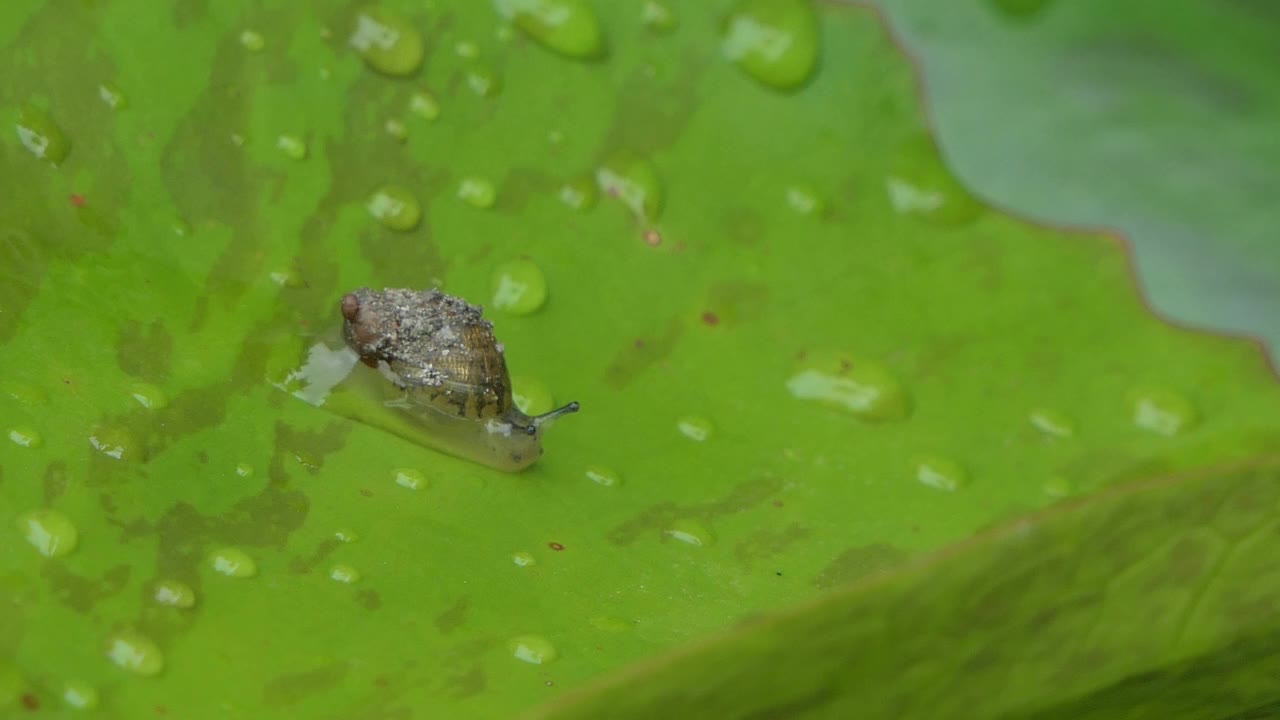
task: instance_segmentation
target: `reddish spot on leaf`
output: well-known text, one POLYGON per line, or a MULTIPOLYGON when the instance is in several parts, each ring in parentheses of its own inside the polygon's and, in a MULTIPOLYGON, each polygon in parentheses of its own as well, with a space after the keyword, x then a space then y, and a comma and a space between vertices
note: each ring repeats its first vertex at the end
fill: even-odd
POLYGON ((634 340, 633 344, 636 349, 642 349, 645 345, 645 340, 638 338, 634 340))
POLYGON ((359 491, 362 496, 367 497, 372 497, 373 493, 371 490, 363 488, 359 491))
POLYGON ((558 542, 548 542, 548 547, 554 551, 562 551, 566 548, 564 545, 558 542))
POLYGON ((643 237, 643 241, 648 245, 652 247, 656 247, 662 244, 662 238, 659 232, 653 229, 649 229, 644 232, 643 237))
POLYGON ((775 507, 783 507, 784 504, 783 501, 778 500, 774 500, 771 504, 775 507))
POLYGON ((85 204, 85 199, 83 195, 77 194, 71 194, 69 197, 71 204, 76 207, 83 207, 85 204))
POLYGON ((719 317, 713 312, 707 311, 702 314, 701 318, 704 323, 709 326, 716 326, 719 322, 719 317))
POLYGON ((37 710, 39 707, 39 699, 33 693, 26 693, 21 696, 22 705, 29 710, 37 710))

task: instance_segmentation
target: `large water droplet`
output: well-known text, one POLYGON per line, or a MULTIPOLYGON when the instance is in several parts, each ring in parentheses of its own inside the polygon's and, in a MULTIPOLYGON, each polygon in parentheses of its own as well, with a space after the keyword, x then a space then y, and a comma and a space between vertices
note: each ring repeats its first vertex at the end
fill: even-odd
POLYGON ((983 207, 958 181, 941 160, 931 139, 926 136, 918 136, 903 144, 895 158, 893 168, 885 182, 890 203, 898 213, 918 216, 943 226, 960 226, 970 222, 983 212, 983 207))
POLYGON ((530 553, 524 551, 514 552, 511 559, 514 564, 520 567, 529 567, 537 564, 535 557, 530 553))
POLYGON ((329 577, 336 582, 347 584, 352 584, 358 581, 361 576, 358 570, 351 566, 346 564, 335 564, 330 570, 329 577))
POLYGON ((257 572, 256 562, 247 554, 243 551, 232 547, 223 547, 210 554, 209 559, 210 565, 215 572, 233 578, 246 578, 253 577, 257 572))
POLYGON ((64 683, 62 697, 65 704, 73 709, 82 710, 91 710, 97 708, 100 702, 100 698, 97 689, 88 683, 73 680, 64 683))
POLYGON ((277 137, 276 146, 285 156, 293 160, 302 160, 306 158, 308 153, 308 149, 304 139, 296 135, 288 134, 283 134, 277 137))
POLYGON ((554 399, 549 389, 542 381, 526 376, 516 376, 511 379, 512 393, 512 399, 518 410, 528 416, 537 416, 548 412, 554 408, 554 399))
POLYGON ((535 635, 523 635, 511 639, 508 643, 508 647, 513 657, 524 662, 539 665, 549 663, 555 660, 558 656, 556 649, 549 640, 541 636, 535 635))
POLYGON ((761 83, 777 89, 789 90, 804 85, 815 69, 818 53, 818 36, 817 21, 810 0, 740 0, 725 22, 722 46, 724 55, 761 83))
POLYGON ((155 582, 152 589, 152 598, 157 604, 165 606, 184 609, 193 607, 196 599, 194 590, 188 585, 178 580, 170 579, 166 579, 155 582))
POLYGON ((686 519, 674 521, 669 527, 663 529, 663 534, 670 538, 686 544, 698 547, 710 546, 714 541, 714 537, 709 529, 697 521, 686 519))
POLYGON ((607 196, 617 198, 640 220, 653 221, 658 217, 663 207, 664 199, 663 189, 656 170, 648 160, 629 154, 623 153, 612 158, 596 170, 596 180, 601 192, 607 196))
POLYGON ((389 184, 377 190, 366 203, 366 208, 371 216, 390 229, 401 231, 410 231, 420 223, 422 213, 421 206, 413 195, 407 189, 389 184))
POLYGON ((357 15, 355 28, 349 39, 350 46, 355 49, 372 69, 385 74, 396 76, 406 76, 415 72, 421 65, 424 55, 423 37, 407 20, 391 12, 378 8, 370 8, 357 15))
POLYGON ((860 418, 871 421, 892 421, 905 419, 910 413, 910 404, 905 390, 895 377, 886 368, 872 361, 856 359, 846 354, 834 352, 820 352, 807 355, 786 383, 787 390, 796 398, 818 401, 823 404, 849 412, 860 418))
POLYGON ((124 669, 140 675, 151 676, 158 674, 164 668, 164 657, 158 646, 150 639, 135 631, 126 630, 118 633, 108 639, 106 646, 106 655, 115 664, 124 669))
POLYGON ((13 443, 22 447, 33 448, 41 447, 43 443, 42 436, 34 429, 28 426, 21 426, 8 429, 8 437, 13 443))
POLYGON ((1041 408, 1035 410, 1030 414, 1029 419, 1032 425, 1045 434, 1065 438, 1073 436, 1075 432, 1075 426, 1071 419, 1062 413, 1051 409, 1041 408))
POLYGON ((676 426, 678 431, 687 438, 696 442, 705 442, 710 438, 714 430, 714 424, 708 419, 701 416, 686 416, 677 420, 676 426))
POLYGON ((597 484, 609 487, 618 486, 621 482, 621 478, 617 472, 609 468, 598 465, 591 465, 586 468, 585 475, 588 479, 597 484))
POLYGON ((65 160, 71 149, 70 141, 64 132, 45 111, 33 105, 26 105, 21 109, 16 127, 17 135, 21 143, 37 157, 47 161, 56 167, 65 160))
POLYGON ((399 468, 393 472, 393 477, 397 485, 412 490, 418 490, 426 487, 428 483, 427 477, 422 471, 412 468, 399 468))
POLYGON ((1195 425, 1198 420, 1197 412, 1189 400, 1177 392, 1164 388, 1139 388, 1131 392, 1129 397, 1131 416, 1134 423, 1138 427, 1161 435, 1174 436, 1186 431, 1195 425))
POLYGON ((584 0, 494 0, 494 5, 499 14, 545 47, 564 56, 581 59, 595 58, 603 55, 604 41, 599 22, 589 4, 584 0))
POLYGON ((472 176, 463 179, 459 186, 457 196, 474 207, 482 209, 492 208, 496 201, 496 188, 491 182, 483 178, 472 176))
POLYGON ((95 450, 108 457, 116 460, 133 461, 142 459, 142 452, 141 447, 133 433, 123 427, 113 426, 100 426, 92 431, 89 437, 89 443, 95 450))
POLYGON ((38 509, 23 514, 16 520, 18 529, 29 543, 41 554, 47 557, 62 557, 72 552, 78 544, 78 531, 70 519, 60 512, 50 509, 38 509))
POLYGON ((528 315, 540 309, 547 299, 547 285, 542 270, 532 261, 520 259, 501 264, 495 271, 493 277, 493 292, 491 304, 497 310, 515 315, 528 315))
POLYGON ((967 475, 959 464, 947 458, 931 456, 917 459, 915 465, 915 476, 918 482, 930 487, 946 491, 954 491, 964 486, 968 480, 967 475))
POLYGON ((130 385, 128 392, 133 399, 145 409, 156 410, 165 408, 168 403, 167 397, 161 389, 154 385, 147 383, 138 382, 130 385))
POLYGON ((127 98, 120 89, 115 84, 107 82, 99 85, 98 90, 99 98, 113 110, 121 110, 127 107, 127 98))

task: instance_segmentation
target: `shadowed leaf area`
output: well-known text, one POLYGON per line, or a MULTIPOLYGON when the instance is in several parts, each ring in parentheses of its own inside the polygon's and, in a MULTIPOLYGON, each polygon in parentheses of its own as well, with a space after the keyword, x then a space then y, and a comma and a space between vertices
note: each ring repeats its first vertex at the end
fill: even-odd
MULTIPOLYGON (((103 717, 507 718, 535 707, 582 716, 709 709, 728 717, 805 716, 877 708, 888 716, 958 716, 969 706, 1013 716, 1185 699, 1234 712, 1276 701, 1247 680, 1271 665, 1275 575, 1260 559, 1274 541, 1274 465, 1202 471, 1260 455, 1280 437, 1279 391, 1256 345, 1165 326, 1143 308, 1115 240, 1038 228, 984 208, 945 170, 923 125, 911 71, 874 13, 841 5, 784 0, 698 3, 386 2, 370 10, 340 2, 11 3, 0 8, 0 365, 0 708, 16 711, 96 707, 103 717), (504 350, 518 400, 545 409, 577 400, 582 408, 544 433, 545 456, 523 473, 504 473, 424 447, 401 415, 356 419, 322 394, 319 370, 339 366, 340 298, 358 287, 439 288, 484 306, 504 350), (1221 704, 1205 679, 1220 673, 1241 687, 1221 704), (671 664, 609 673, 680 647, 671 664), (1193 471, 1185 480, 1127 485, 1193 471)), ((349 396, 377 387, 375 371, 358 365, 349 396)))

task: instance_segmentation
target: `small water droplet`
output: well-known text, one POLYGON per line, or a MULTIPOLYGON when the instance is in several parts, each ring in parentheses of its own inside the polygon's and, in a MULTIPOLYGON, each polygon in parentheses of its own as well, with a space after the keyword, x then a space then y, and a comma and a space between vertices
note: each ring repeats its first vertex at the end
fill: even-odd
POLYGON ((232 133, 230 136, 230 140, 232 144, 238 147, 242 147, 246 144, 247 140, 243 134, 239 133, 232 133))
POLYGON ((33 105, 25 105, 20 111, 16 129, 19 140, 33 155, 48 162, 56 167, 65 160, 71 149, 70 141, 64 132, 45 111, 33 105))
POLYGON ((1197 412, 1189 400, 1177 392, 1164 388, 1140 388, 1131 392, 1129 398, 1132 422, 1138 427, 1160 435, 1173 436, 1183 433, 1193 427, 1198 421, 1197 412))
POLYGON ((1071 482, 1065 478, 1061 477, 1052 477, 1043 484, 1043 492, 1050 497, 1057 498, 1065 497, 1073 493, 1073 486, 1071 482))
POLYGON ((413 94, 410 99, 410 111, 419 117, 429 121, 433 121, 438 118, 441 112, 440 106, 434 95, 427 91, 423 90, 413 94))
POLYGON ((121 90, 113 83, 106 82, 98 85, 98 94, 100 99, 109 107, 114 110, 121 110, 127 107, 127 99, 121 90))
POLYGON ((8 437, 14 443, 22 447, 33 448, 38 448, 42 446, 43 442, 41 435, 35 430, 27 426, 19 426, 8 430, 8 437))
POLYGON ((796 398, 816 401, 825 405, 846 411, 862 419, 870 421, 893 421, 905 419, 910 413, 910 405, 905 389, 889 371, 878 363, 854 358, 844 353, 832 352, 809 353, 797 367, 795 372, 786 382, 787 389, 796 398))
POLYGON ((516 376, 511 379, 512 399, 518 410, 528 416, 535 416, 544 414, 554 408, 553 397, 548 387, 539 380, 526 376, 516 376))
POLYGON ((75 526, 67 516, 58 511, 50 509, 38 509, 22 514, 17 520, 17 527, 29 544, 33 546, 40 554, 50 558, 67 556, 76 548, 78 543, 78 532, 75 526))
POLYGON ((511 557, 513 563, 520 567, 529 567, 537 564, 535 557, 530 553, 521 551, 519 552, 515 552, 511 557))
POLYGON ((686 416, 677 420, 676 426, 679 432, 686 437, 696 442, 704 442, 709 439, 714 429, 712 422, 707 418, 699 416, 686 416))
POLYGON ((1043 433, 1063 438, 1072 437, 1075 433, 1074 424, 1069 417, 1055 410, 1043 408, 1039 408, 1032 411, 1029 417, 1031 424, 1043 433))
POLYGON ((131 461, 140 459, 141 450, 135 436, 129 431, 121 427, 113 426, 97 427, 89 437, 89 442, 92 447, 105 456, 117 460, 131 461))
POLYGON ((192 234, 192 229, 188 223, 181 219, 176 219, 171 222, 170 227, 171 231, 178 237, 186 237, 192 234))
POLYGON ((916 136, 903 144, 894 160, 893 169, 886 179, 886 189, 892 207, 901 214, 914 215, 943 226, 959 226, 969 223, 981 214, 983 207, 959 182, 941 160, 931 138, 927 136, 916 136))
POLYGON ((459 186, 457 196, 474 207, 482 209, 489 209, 495 204, 497 191, 494 185, 489 181, 483 178, 472 176, 463 179, 459 186))
POLYGON ((424 473, 419 470, 411 468, 400 468, 393 471, 393 476, 397 485, 412 490, 420 490, 427 486, 428 481, 424 473))
POLYGON ((466 59, 475 59, 479 57, 480 51, 479 46, 473 42, 462 40, 454 43, 454 52, 458 57, 466 59))
POLYGON ((421 206, 413 195, 406 189, 398 186, 388 185, 377 190, 366 203, 366 208, 370 215, 388 228, 399 231, 410 231, 417 227, 421 219, 422 213, 421 206))
POLYGON ((357 582, 361 576, 358 570, 351 566, 346 564, 335 564, 330 570, 329 577, 334 581, 346 584, 351 584, 357 582))
POLYGON ((622 202, 639 220, 650 221, 656 220, 663 208, 664 196, 662 184, 654 167, 649 161, 630 154, 623 153, 616 156, 596 170, 596 180, 601 192, 622 202))
POLYGON ((354 531, 348 528, 343 528, 335 531, 335 538, 342 543, 352 543, 359 540, 359 535, 354 531))
POLYGON ((376 71, 393 76, 406 76, 415 72, 421 65, 424 55, 423 37, 406 19, 380 8, 369 8, 357 15, 355 27, 349 39, 349 45, 357 51, 369 66, 376 71))
POLYGON ((785 192, 786 202, 791 209, 802 215, 811 216, 821 215, 826 211, 826 206, 820 195, 810 187, 801 185, 794 185, 787 188, 785 192))
POLYGON ((124 669, 143 676, 152 676, 160 673, 164 666, 164 657, 156 643, 136 631, 127 630, 117 633, 109 638, 106 644, 106 655, 115 664, 124 669))
POLYGON ((789 90, 804 85, 815 69, 818 53, 818 34, 817 19, 809 0, 739 0, 725 22, 722 49, 726 57, 760 82, 776 89, 789 90))
POLYGON ((597 484, 609 487, 616 486, 621 483, 621 479, 617 472, 609 468, 598 465, 591 465, 586 468, 585 475, 588 479, 597 484))
POLYGON ((954 491, 966 485, 968 481, 967 475, 963 469, 958 463, 946 458, 932 456, 917 459, 915 465, 915 475, 918 482, 930 487, 946 491, 954 491))
POLYGON ((268 275, 272 282, 278 286, 283 288, 287 287, 292 288, 302 286, 301 276, 294 270, 288 267, 288 269, 272 271, 268 275))
POLYGON ((236 474, 241 477, 251 477, 254 473, 254 469, 249 463, 238 463, 235 469, 236 474))
POLYGON ((494 0, 494 5, 500 15, 546 48, 569 58, 584 59, 600 57, 604 51, 604 41, 600 25, 590 5, 584 0, 494 0))
POLYGON ((73 709, 84 710, 91 710, 97 708, 100 702, 100 697, 97 689, 88 683, 72 680, 64 683, 62 697, 65 704, 73 709))
POLYGON ((397 118, 388 118, 384 123, 384 130, 389 137, 398 142, 403 142, 407 140, 408 136, 408 129, 404 123, 397 118))
POLYGON ((131 397, 145 409, 158 410, 167 407, 168 403, 167 397, 161 389, 154 385, 147 383, 138 382, 131 385, 128 391, 131 397))
POLYGON ((263 35, 256 31, 249 29, 242 31, 239 38, 242 45, 247 49, 253 52, 258 52, 265 48, 266 41, 263 35))
POLYGON ((468 87, 478 96, 486 98, 496 96, 501 90, 502 86, 501 79, 494 70, 486 65, 479 65, 469 68, 466 74, 466 82, 468 87))
POLYGON ((508 643, 508 647, 513 657, 527 663, 540 665, 550 663, 558 657, 556 649, 549 640, 541 636, 535 635, 523 635, 511 639, 508 643))
POLYGON ((515 315, 528 315, 538 310, 545 304, 547 297, 547 287, 545 277, 539 267, 531 261, 520 259, 505 263, 497 267, 494 273, 492 283, 493 291, 491 304, 496 310, 515 315))
POLYGON ((178 580, 170 579, 157 581, 153 586, 152 598, 158 604, 164 606, 185 609, 193 607, 196 600, 194 590, 188 585, 178 580))
POLYGON ((240 549, 232 547, 225 547, 217 550, 209 555, 209 563, 213 570, 228 577, 237 578, 246 578, 253 577, 257 572, 256 562, 250 556, 240 549))
POLYGON ((595 182, 588 178, 580 177, 571 180, 562 185, 558 194, 559 198, 564 204, 577 211, 584 212, 594 207, 597 203, 598 195, 595 182))
POLYGON ((47 394, 38 387, 27 383, 12 381, 5 381, 2 386, 4 394, 12 398, 25 406, 32 407, 39 407, 47 402, 47 394))
POLYGON ((306 158, 308 151, 307 146, 304 140, 296 135, 282 134, 277 138, 276 147, 287 157, 293 160, 302 160, 306 158))
POLYGON ((675 28, 677 24, 676 17, 670 8, 665 4, 656 0, 646 0, 643 4, 641 10, 641 22, 649 29, 656 32, 668 32, 675 28))
POLYGON ((698 547, 710 546, 714 541, 714 537, 708 528, 695 520, 683 519, 675 522, 669 527, 662 530, 665 536, 686 544, 698 547))

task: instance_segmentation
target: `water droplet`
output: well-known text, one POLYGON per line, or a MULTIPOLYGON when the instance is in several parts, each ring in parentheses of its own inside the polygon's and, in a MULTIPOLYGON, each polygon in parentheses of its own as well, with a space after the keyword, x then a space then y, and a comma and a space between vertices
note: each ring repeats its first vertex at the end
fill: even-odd
POLYGON ((170 225, 170 228, 175 235, 179 237, 187 237, 192 233, 192 229, 188 223, 181 219, 174 219, 170 225))
POLYGON ((526 376, 516 376, 511 379, 512 395, 513 402, 520 411, 526 415, 531 416, 541 415, 554 409, 553 397, 548 387, 539 380, 526 376))
POLYGON ((21 109, 16 127, 17 135, 21 143, 36 157, 47 161, 56 167, 64 161, 70 152, 71 144, 65 133, 52 119, 48 113, 33 105, 26 105, 21 109))
POLYGON ((330 570, 329 577, 334 581, 346 584, 351 584, 357 582, 361 577, 359 571, 347 564, 336 564, 330 570))
POLYGON ((357 15, 355 28, 349 39, 350 46, 355 49, 372 69, 393 76, 406 76, 415 72, 421 65, 424 55, 424 46, 421 34, 404 19, 396 14, 377 8, 369 8, 357 15))
POLYGON ((100 702, 99 694, 96 688, 89 684, 79 681, 67 681, 63 687, 62 698, 65 704, 72 708, 82 710, 89 710, 97 708, 100 702))
POLYGON ((475 59, 479 57, 480 51, 478 45, 473 42, 463 40, 455 43, 454 48, 455 53, 458 57, 466 59, 475 59))
POLYGON ((796 371, 786 382, 787 389, 796 398, 817 401, 822 404, 849 412, 862 419, 870 421, 893 421, 905 419, 910 413, 910 404, 904 388, 886 368, 875 362, 856 359, 846 354, 833 352, 810 353, 797 367, 796 371))
POLYGON ((277 139, 276 146, 285 156, 293 160, 302 160, 306 158, 308 150, 305 141, 298 136, 286 134, 282 134, 277 139))
POLYGON ((246 29, 241 33, 239 38, 242 45, 247 49, 253 52, 258 52, 265 48, 265 38, 258 32, 250 29, 246 29))
POLYGON ((983 207, 959 182, 942 162, 932 141, 928 136, 916 136, 904 144, 895 158, 893 169, 886 179, 886 188, 890 202, 898 213, 918 216, 943 226, 957 226, 969 223, 981 214, 983 207))
POLYGON ((37 448, 43 445, 42 438, 38 432, 32 428, 25 426, 22 426, 9 429, 8 434, 9 439, 14 443, 20 446, 30 448, 37 448))
POLYGON ((393 471, 394 479, 397 485, 412 490, 420 490, 427 486, 428 481, 424 473, 416 469, 410 468, 400 468, 393 471))
POLYGON ((468 69, 466 76, 466 83, 473 93, 481 97, 492 97, 498 94, 502 87, 500 78, 492 68, 484 65, 477 65, 468 69))
POLYGON ((98 94, 100 99, 109 107, 114 110, 121 110, 127 107, 127 100, 124 94, 115 84, 109 83, 103 83, 98 86, 98 94))
POLYGON ((915 474, 918 481, 927 486, 941 490, 954 491, 967 484, 968 478, 962 467, 950 459, 938 457, 927 457, 918 459, 915 464, 915 474))
POLYGON ((410 99, 410 111, 419 117, 429 121, 433 121, 439 117, 441 110, 439 103, 431 93, 424 90, 413 94, 410 99))
POLYGON ((809 187, 801 185, 794 185, 787 188, 785 194, 787 203, 790 208, 801 215, 812 216, 824 214, 826 207, 825 203, 815 190, 809 187))
POLYGON ((108 426, 95 428, 89 438, 89 442, 92 447, 104 455, 116 460, 132 461, 141 459, 141 449, 134 435, 125 428, 114 426, 108 426))
POLYGON ((359 540, 359 535, 353 530, 347 528, 343 528, 335 531, 335 538, 339 541, 345 543, 352 543, 359 540))
POLYGON ((300 287, 302 283, 300 276, 294 269, 290 268, 288 269, 272 271, 268 275, 272 282, 281 287, 300 287))
POLYGON ((558 656, 555 647, 544 637, 536 635, 523 635, 511 639, 508 643, 508 647, 513 657, 524 662, 534 664, 546 664, 555 660, 558 656))
POLYGON ((164 668, 164 657, 156 643, 136 631, 126 630, 118 633, 108 639, 106 646, 106 655, 117 666, 143 676, 152 676, 158 674, 164 668))
POLYGON ((422 213, 420 204, 408 190, 398 186, 389 185, 381 188, 372 195, 366 204, 366 208, 371 216, 390 229, 401 231, 410 231, 420 223, 422 213))
POLYGON ((147 383, 138 382, 131 385, 128 390, 130 395, 138 404, 147 409, 156 410, 166 408, 168 403, 167 397, 163 391, 154 385, 147 383))
POLYGON ((194 590, 188 584, 172 579, 165 579, 154 583, 152 597, 157 604, 164 606, 185 609, 193 607, 196 599, 194 590))
POLYGON ((231 133, 230 138, 232 144, 238 147, 243 147, 247 141, 244 135, 240 133, 231 133))
POLYGON ((254 469, 249 463, 238 463, 235 469, 236 474, 241 477, 251 477, 254 473, 254 469))
POLYGON ((586 468, 585 475, 589 480, 600 485, 610 487, 620 485, 621 479, 617 472, 607 467, 596 465, 591 465, 586 468))
POLYGON ((1137 427, 1166 436, 1178 435, 1194 426, 1198 420, 1197 413, 1190 401, 1180 394, 1165 388, 1140 388, 1131 392, 1129 397, 1132 420, 1137 427))
POLYGON ((680 433, 691 440, 698 442, 705 442, 712 434, 714 427, 711 421, 705 417, 697 416, 687 416, 680 418, 677 422, 677 428, 680 433))
POLYGON ((1043 484, 1043 490, 1046 495, 1055 498, 1063 498, 1073 493, 1073 484, 1068 480, 1061 477, 1052 477, 1043 484))
POLYGON ((1051 409, 1039 408, 1032 411, 1029 417, 1031 424, 1043 433, 1063 438, 1072 437, 1075 433, 1074 424, 1068 416, 1051 409))
POLYGON ((548 49, 567 57, 581 59, 601 57, 604 50, 604 41, 599 23, 589 4, 584 0, 494 0, 495 7, 500 15, 548 49))
POLYGON ((596 170, 596 180, 600 190, 607 196, 617 198, 640 220, 653 221, 658 217, 663 207, 664 197, 662 185, 655 169, 649 161, 629 154, 619 154, 596 170))
POLYGON ((580 211, 588 211, 597 204, 598 195, 595 183, 590 178, 580 177, 571 180, 562 185, 558 194, 561 201, 572 209, 580 211))
POLYGON ((702 524, 693 520, 684 519, 676 521, 669 527, 663 530, 663 535, 680 542, 699 547, 709 546, 715 541, 711 532, 702 524))
POLYGON ((492 306, 500 311, 515 315, 528 315, 542 307, 547 297, 547 287, 545 278, 540 268, 531 261, 521 259, 502 264, 494 271, 493 284, 492 306))
POLYGON ((777 89, 788 90, 801 86, 809 79, 817 63, 818 41, 817 20, 809 0, 740 0, 725 22, 722 48, 724 55, 761 83, 777 89))
POLYGON ((257 569, 255 561, 243 551, 233 547, 223 547, 210 554, 209 559, 210 565, 214 571, 226 576, 234 578, 248 578, 256 575, 257 569))
POLYGON ((514 564, 521 567, 528 567, 538 564, 535 558, 531 553, 520 551, 513 554, 511 558, 514 564))
POLYGON ((389 137, 398 142, 403 142, 407 140, 408 136, 408 129, 402 121, 396 118, 388 118, 384 123, 384 130, 389 137))
POLYGON ((677 24, 676 18, 672 11, 666 4, 653 0, 647 0, 642 4, 641 15, 642 23, 651 30, 657 32, 667 32, 675 28, 677 24))
POLYGON ((489 180, 473 176, 463 179, 459 186, 457 196, 469 204, 477 208, 484 209, 491 208, 496 200, 496 188, 489 180))
POLYGON ((17 520, 17 527, 27 540, 40 554, 50 558, 66 556, 74 550, 78 543, 78 531, 70 519, 60 512, 50 509, 39 509, 22 514, 17 520))

